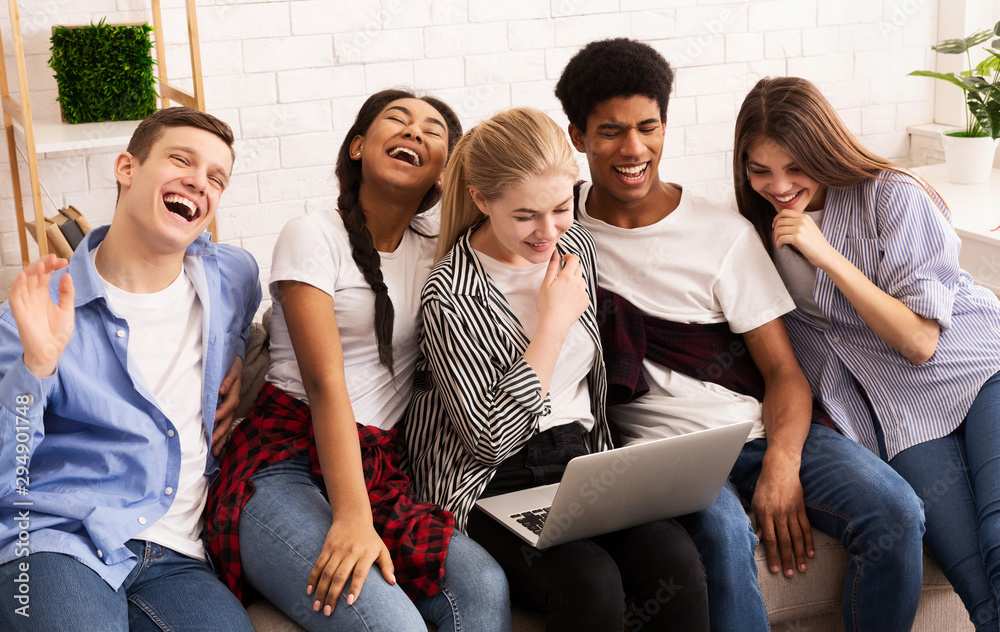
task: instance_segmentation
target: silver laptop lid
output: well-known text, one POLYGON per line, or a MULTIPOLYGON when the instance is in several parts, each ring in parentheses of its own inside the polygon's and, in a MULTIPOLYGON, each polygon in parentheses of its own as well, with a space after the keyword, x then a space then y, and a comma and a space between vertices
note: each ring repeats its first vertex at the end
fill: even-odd
POLYGON ((570 461, 559 485, 547 520, 536 545, 539 549, 563 543, 612 532, 658 520, 698 512, 714 503, 754 424, 748 421, 578 457, 570 461))

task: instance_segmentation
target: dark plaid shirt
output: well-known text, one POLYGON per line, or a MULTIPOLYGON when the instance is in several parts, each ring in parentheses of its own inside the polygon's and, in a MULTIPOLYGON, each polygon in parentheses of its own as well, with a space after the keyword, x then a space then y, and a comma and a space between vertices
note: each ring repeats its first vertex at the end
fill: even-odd
MULTIPOLYGON (((622 297, 602 288, 598 288, 598 319, 607 372, 608 388, 607 405, 628 403, 648 392, 649 388, 642 374, 642 361, 647 358, 666 368, 703 381, 717 384, 730 390, 762 401, 764 396, 764 380, 750 354, 742 335, 733 333, 727 323, 703 324, 676 323, 645 314, 622 297)), ((815 404, 811 421, 833 428, 832 420, 815 404)))
MULTIPOLYGON (((207 535, 209 551, 224 583, 245 603, 252 600, 242 578, 238 527, 241 511, 255 490, 250 477, 259 469, 308 451, 313 474, 322 480, 309 409, 307 405, 267 382, 261 390, 253 411, 234 431, 221 464, 220 474, 209 491, 207 510, 207 535)), ((416 600, 438 594, 443 576, 448 543, 454 530, 454 517, 434 504, 417 502, 409 496, 410 480, 399 468, 395 442, 398 433, 396 429, 385 431, 375 427, 357 424, 365 477, 375 527, 391 554, 397 581, 411 599, 416 600)))

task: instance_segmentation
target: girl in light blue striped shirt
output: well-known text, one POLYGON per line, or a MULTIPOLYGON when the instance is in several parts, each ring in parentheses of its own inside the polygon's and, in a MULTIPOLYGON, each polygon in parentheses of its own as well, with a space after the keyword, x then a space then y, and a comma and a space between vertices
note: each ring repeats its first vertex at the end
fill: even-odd
POLYGON ((910 172, 862 148, 815 86, 801 78, 763 78, 745 98, 736 125, 734 176, 739 211, 754 224, 798 307, 784 318, 795 349, 813 391, 841 432, 880 455, 911 484, 924 503, 926 519, 925 543, 965 603, 978 630, 997 630, 997 596, 1000 592, 1000 310, 998 299, 958 266, 959 240, 951 226, 947 205, 928 184, 910 172))

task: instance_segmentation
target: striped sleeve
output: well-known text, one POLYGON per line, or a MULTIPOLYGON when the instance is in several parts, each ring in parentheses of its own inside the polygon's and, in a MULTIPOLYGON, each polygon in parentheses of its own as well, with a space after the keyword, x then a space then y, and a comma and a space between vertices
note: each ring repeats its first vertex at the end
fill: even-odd
MULTIPOLYGON (((502 294, 493 285, 468 244, 469 230, 430 273, 421 296, 424 329, 421 338, 422 355, 414 384, 414 395, 403 425, 415 488, 422 499, 432 501, 453 512, 459 529, 464 530, 469 513, 500 463, 523 446, 537 431, 538 419, 550 410, 549 398, 542 399, 539 378, 522 357, 530 342, 502 294)), ((591 305, 581 319, 597 348, 588 378, 592 409, 596 422, 585 438, 591 451, 606 450, 612 442, 605 413, 606 382, 593 298, 595 273, 593 240, 577 223, 560 239, 560 250, 579 255, 592 295, 591 305)))
POLYGON ((941 210, 915 180, 902 174, 884 173, 876 204, 876 218, 878 225, 878 254, 877 283, 885 292, 899 300, 914 312, 925 318, 937 320, 943 330, 951 326, 951 317, 961 271, 958 265, 959 239, 941 210))
POLYGON ((541 384, 533 369, 520 356, 515 360, 498 356, 503 352, 480 335, 495 328, 489 322, 476 322, 489 316, 489 312, 481 310, 457 310, 430 287, 426 287, 422 311, 424 322, 424 350, 434 384, 448 412, 448 418, 468 453, 481 463, 494 467, 519 448, 537 431, 538 417, 549 412, 549 401, 541 398, 541 384))
POLYGON ((822 228, 830 243, 878 287, 921 316, 937 320, 942 328, 933 357, 917 367, 878 337, 828 275, 817 274, 815 298, 830 320, 830 327, 820 330, 798 311, 785 319, 804 372, 836 425, 846 435, 879 453, 869 407, 884 432, 886 454, 889 459, 916 444, 948 435, 961 425, 983 384, 1000 368, 1000 303, 986 290, 975 285, 967 272, 962 271, 957 260, 960 243, 944 213, 914 177, 905 173, 885 172, 878 179, 828 192, 822 228))

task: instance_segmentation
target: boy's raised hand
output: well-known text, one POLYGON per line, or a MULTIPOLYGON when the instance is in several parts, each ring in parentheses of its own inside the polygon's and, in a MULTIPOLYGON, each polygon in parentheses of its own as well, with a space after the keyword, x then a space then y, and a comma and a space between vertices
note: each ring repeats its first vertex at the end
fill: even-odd
POLYGON ((49 284, 52 273, 68 265, 68 260, 50 254, 33 263, 19 274, 12 285, 9 302, 18 330, 23 350, 24 363, 31 372, 39 377, 46 377, 54 373, 59 359, 71 338, 74 328, 74 290, 72 280, 68 274, 63 275, 59 283, 59 299, 57 304, 50 298, 49 284))

